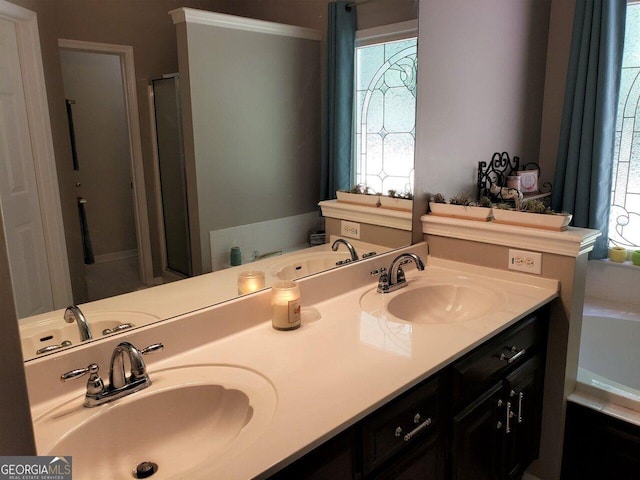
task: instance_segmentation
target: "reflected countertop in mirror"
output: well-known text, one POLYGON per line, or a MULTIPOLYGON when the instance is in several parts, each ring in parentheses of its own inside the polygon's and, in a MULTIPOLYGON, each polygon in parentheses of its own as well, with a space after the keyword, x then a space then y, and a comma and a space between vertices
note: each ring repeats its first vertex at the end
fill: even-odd
MULTIPOLYGON (((91 330, 94 340, 131 328, 139 327, 213 305, 239 296, 238 276, 244 272, 261 272, 264 276, 264 288, 268 288, 278 281, 294 280, 351 262, 350 251, 342 245, 335 251, 331 248, 335 238, 329 243, 269 257, 184 280, 84 304, 79 306, 91 330)), ((64 321, 64 309, 54 311, 20 320, 20 328, 23 356, 26 361, 70 347, 81 344, 77 324, 64 321), (72 342, 57 349, 64 342, 72 342), (50 350, 46 347, 55 347, 50 350)), ((391 250, 390 248, 349 239, 360 257, 384 253, 391 250)))

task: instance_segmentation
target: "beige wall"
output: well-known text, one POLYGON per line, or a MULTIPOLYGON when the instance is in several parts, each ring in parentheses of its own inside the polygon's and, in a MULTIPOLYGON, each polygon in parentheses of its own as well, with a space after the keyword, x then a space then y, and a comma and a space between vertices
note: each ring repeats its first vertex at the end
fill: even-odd
MULTIPOLYGON (((360 223, 360 241, 392 248, 397 248, 409 245, 411 244, 411 232, 372 224, 360 223)), ((325 218, 325 227, 327 242, 332 236, 342 237, 341 230, 341 224, 342 220, 334 218, 325 218)))
MULTIPOLYGON (((418 110, 417 114, 415 188, 419 208, 414 209, 414 219, 425 212, 426 192, 441 192, 447 197, 464 192, 475 193, 478 161, 489 161, 495 151, 506 151, 526 162, 539 160, 542 101, 545 83, 545 65, 550 0, 485 0, 478 2, 463 0, 421 0, 419 15, 418 110)), ((413 227, 420 233, 419 221, 413 227)))

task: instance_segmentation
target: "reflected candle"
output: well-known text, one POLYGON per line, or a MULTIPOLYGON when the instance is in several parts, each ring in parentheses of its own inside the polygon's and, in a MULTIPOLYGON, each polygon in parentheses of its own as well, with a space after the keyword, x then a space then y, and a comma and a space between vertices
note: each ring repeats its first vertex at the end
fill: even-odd
POLYGON ((252 293, 262 289, 265 287, 265 276, 264 272, 260 271, 245 271, 238 274, 237 282, 238 294, 241 295, 252 293))
POLYGON ((285 281, 283 282, 278 282, 272 285, 272 327, 278 330, 291 330, 299 327, 301 319, 300 294, 299 285, 295 282, 285 281))

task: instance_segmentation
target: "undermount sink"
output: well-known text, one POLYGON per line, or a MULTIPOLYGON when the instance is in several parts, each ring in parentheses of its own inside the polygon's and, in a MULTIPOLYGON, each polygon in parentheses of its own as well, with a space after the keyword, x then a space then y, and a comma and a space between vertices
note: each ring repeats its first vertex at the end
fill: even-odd
POLYGON ((468 321, 483 315, 499 305, 502 300, 500 294, 492 290, 472 284, 454 282, 450 283, 436 283, 414 282, 410 281, 407 287, 390 294, 381 294, 374 290, 366 293, 361 299, 361 307, 366 311, 375 315, 390 315, 398 319, 414 323, 423 324, 454 323, 468 321))
POLYGON ((148 372, 153 384, 144 390, 95 408, 84 408, 82 397, 68 400, 34 420, 34 426, 38 455, 72 456, 74 476, 93 479, 138 478, 133 473, 138 466, 146 462, 157 465, 153 479, 180 478, 208 478, 206 473, 214 470, 216 462, 222 458, 241 453, 243 447, 253 442, 271 421, 277 402, 276 393, 271 383, 259 374, 240 367, 217 365, 201 365, 148 372))

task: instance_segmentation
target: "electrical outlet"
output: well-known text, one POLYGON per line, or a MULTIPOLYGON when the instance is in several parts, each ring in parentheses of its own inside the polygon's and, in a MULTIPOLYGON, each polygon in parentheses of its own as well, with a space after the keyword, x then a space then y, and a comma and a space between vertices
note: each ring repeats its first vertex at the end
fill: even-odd
POLYGON ((341 220, 341 235, 347 237, 356 239, 360 239, 360 224, 358 223, 347 221, 341 220))
POLYGON ((535 274, 541 274, 542 254, 538 252, 520 251, 522 250, 509 249, 509 258, 508 269, 535 274))

